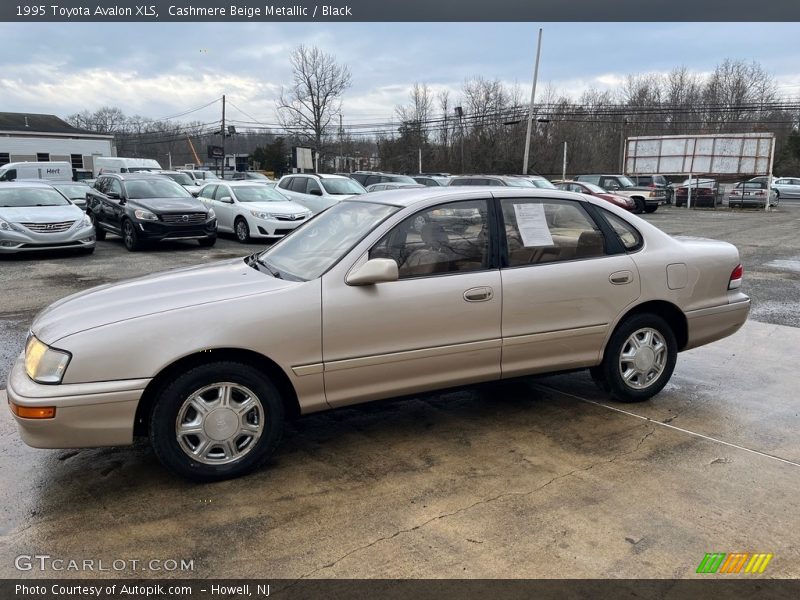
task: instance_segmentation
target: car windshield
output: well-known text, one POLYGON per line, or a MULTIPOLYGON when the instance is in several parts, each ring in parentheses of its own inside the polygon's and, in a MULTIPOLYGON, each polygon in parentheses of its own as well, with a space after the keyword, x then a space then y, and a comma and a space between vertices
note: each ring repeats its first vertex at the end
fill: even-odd
POLYGON ((354 202, 342 201, 324 211, 261 254, 259 260, 279 276, 290 279, 307 281, 321 276, 357 243, 385 219, 400 209, 394 206, 368 202, 354 202))
POLYGON ((531 181, 535 187, 543 189, 557 189, 555 185, 552 184, 549 180, 545 179, 536 179, 531 181))
POLYGON ((0 189, 0 208, 16 207, 53 206, 70 205, 69 201, 61 194, 54 189, 42 188, 35 188, 15 187, 10 189, 0 189))
POLYGON ((511 187, 529 187, 531 188, 536 187, 533 182, 527 179, 521 178, 510 178, 505 180, 507 185, 511 187))
POLYGON ((181 198, 192 197, 190 193, 184 188, 173 181, 163 178, 154 178, 150 179, 130 180, 124 182, 127 199, 169 198, 181 198))
POLYGON ((327 178, 323 179, 320 179, 320 183, 327 193, 331 195, 354 195, 366 193, 366 190, 357 182, 348 178, 327 178))
POLYGON ((414 179, 413 178, 409 176, 399 175, 395 175, 391 177, 391 181, 397 183, 412 183, 410 184, 416 183, 414 179))
POLYGON ((78 198, 85 199, 88 190, 88 186, 81 184, 59 184, 53 186, 70 199, 74 199, 78 198))
POLYGON ((194 185, 194 182, 190 176, 184 173, 164 173, 165 176, 168 177, 181 185, 194 185))
POLYGON ((271 187, 262 185, 253 185, 251 186, 232 186, 232 189, 238 201, 243 203, 252 202, 275 202, 286 201, 287 198, 271 187))
POLYGON ((251 179, 268 180, 269 178, 264 175, 264 174, 256 172, 248 172, 244 174, 244 178, 251 179))
POLYGON ((623 187, 634 187, 635 185, 628 177, 624 176, 619 176, 617 179, 623 187))

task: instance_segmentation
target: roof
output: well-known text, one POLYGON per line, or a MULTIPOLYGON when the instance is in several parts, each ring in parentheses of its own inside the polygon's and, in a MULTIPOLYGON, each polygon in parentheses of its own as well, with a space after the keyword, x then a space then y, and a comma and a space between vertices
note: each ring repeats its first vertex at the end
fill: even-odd
POLYGON ((113 136, 75 127, 55 115, 45 114, 0 112, 0 131, 13 132, 15 131, 29 133, 51 133, 85 135, 93 135, 101 137, 113 137, 113 136))
POLYGON ((446 201, 451 200, 473 200, 486 199, 494 197, 505 198, 511 197, 530 198, 548 198, 580 200, 600 205, 606 207, 603 203, 593 200, 591 196, 566 191, 529 187, 470 186, 456 187, 443 186, 433 187, 426 186, 421 188, 405 188, 367 193, 350 197, 346 201, 356 201, 371 202, 406 207, 430 200, 446 201))

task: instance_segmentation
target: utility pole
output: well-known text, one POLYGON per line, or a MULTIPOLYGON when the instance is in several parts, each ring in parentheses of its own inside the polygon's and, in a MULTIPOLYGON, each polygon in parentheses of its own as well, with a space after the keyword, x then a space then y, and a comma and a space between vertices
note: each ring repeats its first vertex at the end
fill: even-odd
POLYGON ((340 112, 339 117, 339 124, 340 146, 340 154, 342 162, 342 166, 341 171, 344 172, 346 168, 344 154, 344 136, 342 120, 342 115, 340 112))
POLYGON ((532 129, 535 96, 538 74, 542 35, 542 28, 539 28, 537 47, 532 88, 527 125, 522 173, 523 175, 527 175, 528 171, 531 133, 532 129))
POLYGON ((418 150, 418 173, 422 175, 422 150, 420 147, 418 150))
POLYGON ((225 147, 226 129, 225 120, 226 98, 224 94, 222 97, 222 113, 221 128, 222 138, 222 172, 219 177, 224 180, 224 178, 226 167, 226 154, 225 147))
POLYGON ((566 180, 567 155, 567 141, 564 141, 563 155, 562 172, 562 180, 566 180))

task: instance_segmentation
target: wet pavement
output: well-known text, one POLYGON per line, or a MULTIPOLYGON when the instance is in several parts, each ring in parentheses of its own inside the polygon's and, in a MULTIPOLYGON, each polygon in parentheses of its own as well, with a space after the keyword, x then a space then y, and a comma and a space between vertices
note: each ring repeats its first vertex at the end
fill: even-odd
MULTIPOLYGON (((754 296, 754 318, 732 337, 682 354, 670 385, 649 403, 629 405, 608 402, 585 373, 525 379, 409 399, 386 401, 309 416, 289 425, 280 449, 266 467, 246 478, 209 485, 189 484, 164 472, 145 442, 132 447, 82 450, 33 450, 20 441, 7 409, 0 410, 0 577, 109 576, 100 572, 17 571, 15 556, 43 554, 68 560, 127 561, 119 574, 140 576, 301 578, 306 577, 692 577, 705 552, 769 552, 775 555, 764 577, 800 577, 800 519, 796 497, 800 482, 800 408, 795 361, 800 340, 796 306, 800 276, 792 267, 800 253, 796 230, 799 205, 769 214, 663 210, 647 217, 667 231, 727 239, 739 245, 747 271, 745 291, 754 296), (193 570, 163 572, 137 568, 151 560, 194 560, 193 570)), ((163 268, 251 252, 228 239, 213 249, 165 249, 136 256, 135 262, 109 240, 90 258, 0 261, 4 313, 0 318, 0 349, 22 338, 31 314, 58 297, 102 279, 116 279, 163 268)))
MULTIPOLYGON (((610 404, 583 373, 480 386, 445 394, 383 402, 306 417, 290 426, 276 455, 266 467, 246 478, 210 485, 190 485, 163 472, 147 446, 85 450, 39 451, 20 443, 8 411, 0 411, 0 463, 4 484, 0 492, 0 576, 94 576, 98 573, 16 572, 13 559, 22 553, 105 561, 194 560, 194 571, 169 573, 173 576, 298 578, 305 577, 691 577, 706 552, 773 552, 766 576, 800 577, 800 517, 796 509, 800 477, 799 406, 795 396, 795 365, 782 359, 797 352, 800 329, 752 322, 731 338, 682 354, 671 384, 651 402, 634 405, 610 404)), ((161 572, 136 572, 137 577, 162 576, 161 572)))

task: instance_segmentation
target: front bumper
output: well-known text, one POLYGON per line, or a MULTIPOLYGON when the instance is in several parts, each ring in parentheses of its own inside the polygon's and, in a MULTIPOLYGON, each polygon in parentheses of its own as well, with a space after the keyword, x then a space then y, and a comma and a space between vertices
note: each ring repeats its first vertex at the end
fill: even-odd
POLYGON ((138 403, 150 379, 125 380, 74 384, 44 385, 33 382, 27 375, 24 368, 24 355, 20 355, 9 374, 7 389, 8 401, 18 406, 34 408, 56 407, 55 417, 47 419, 35 419, 21 418, 11 412, 17 422, 21 438, 28 445, 37 448, 76 448, 132 444, 135 415, 138 403))
POLYGON ((83 227, 73 227, 64 232, 52 233, 38 233, 27 230, 19 226, 22 231, 14 230, 0 230, 0 254, 9 254, 21 252, 60 249, 68 249, 93 248, 95 244, 95 232, 93 226, 83 227))
POLYGON ((303 219, 293 220, 267 219, 263 219, 252 217, 248 220, 251 237, 262 238, 272 238, 277 239, 286 235, 310 219, 310 216, 303 219))
POLYGON ((217 223, 216 218, 201 224, 192 224, 186 225, 168 224, 158 221, 136 221, 137 232, 140 240, 156 242, 161 241, 193 239, 202 239, 217 236, 217 223))

